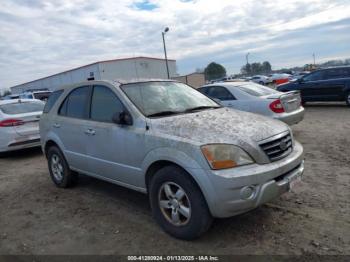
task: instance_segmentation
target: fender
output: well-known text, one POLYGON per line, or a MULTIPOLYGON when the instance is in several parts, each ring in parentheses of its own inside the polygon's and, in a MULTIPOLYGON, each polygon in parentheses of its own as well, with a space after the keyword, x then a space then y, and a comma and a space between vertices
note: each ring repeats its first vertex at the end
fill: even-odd
MULTIPOLYGON (((216 195, 216 193, 208 176, 207 171, 193 158, 184 152, 178 150, 174 148, 166 147, 160 147, 162 148, 157 148, 149 152, 144 159, 141 167, 144 175, 145 180, 146 180, 146 173, 149 167, 154 163, 158 161, 168 161, 173 163, 179 166, 185 170, 195 181, 199 187, 203 194, 208 204, 209 208, 211 207, 213 203, 211 203, 214 198, 211 196, 216 195)), ((145 181, 145 188, 147 188, 146 181, 145 181)))
POLYGON ((65 146, 63 144, 59 138, 54 132, 50 131, 49 132, 45 138, 45 139, 42 143, 42 149, 45 154, 45 148, 48 141, 52 141, 56 143, 66 159, 67 159, 65 152, 66 150, 65 146))

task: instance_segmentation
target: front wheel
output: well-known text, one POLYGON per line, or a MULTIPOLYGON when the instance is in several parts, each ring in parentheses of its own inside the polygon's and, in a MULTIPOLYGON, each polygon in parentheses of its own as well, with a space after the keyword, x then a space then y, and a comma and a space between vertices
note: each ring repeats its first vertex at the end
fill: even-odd
POLYGON ((209 211, 205 198, 197 185, 187 172, 176 166, 166 166, 155 173, 150 182, 149 189, 150 204, 151 204, 153 216, 164 231, 173 236, 180 239, 190 240, 198 237, 209 229, 213 219, 209 211))

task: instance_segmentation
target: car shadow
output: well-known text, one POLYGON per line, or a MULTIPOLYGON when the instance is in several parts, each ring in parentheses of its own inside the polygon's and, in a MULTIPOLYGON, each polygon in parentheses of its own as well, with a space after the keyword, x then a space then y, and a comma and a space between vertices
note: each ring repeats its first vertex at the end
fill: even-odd
POLYGON ((79 182, 77 188, 88 191, 89 193, 101 196, 102 197, 112 199, 117 202, 125 202, 126 205, 133 205, 137 209, 143 213, 147 213, 151 216, 150 208, 147 195, 137 191, 129 189, 125 187, 121 186, 108 182, 92 177, 85 175, 79 174, 79 182))
MULTIPOLYGON (((215 238, 226 236, 230 238, 234 241, 236 239, 240 241, 244 238, 247 240, 242 245, 252 241, 257 241, 257 233, 263 230, 266 224, 267 228, 272 222, 271 215, 272 209, 263 206, 242 214, 229 218, 219 219, 215 219, 211 228, 201 237, 197 241, 198 243, 211 241, 215 238)), ((152 217, 152 214, 147 195, 130 189, 107 182, 91 177, 83 175, 79 175, 79 181, 77 188, 87 191, 92 194, 95 194, 103 198, 107 198, 117 202, 118 204, 126 207, 130 207, 140 213, 147 216, 152 217)), ((169 236, 169 238, 175 239, 169 236)))
POLYGON ((42 147, 32 147, 34 148, 29 148, 12 151, 6 152, 1 152, 0 155, 0 159, 3 158, 21 159, 28 158, 41 155, 43 154, 41 148, 42 147))

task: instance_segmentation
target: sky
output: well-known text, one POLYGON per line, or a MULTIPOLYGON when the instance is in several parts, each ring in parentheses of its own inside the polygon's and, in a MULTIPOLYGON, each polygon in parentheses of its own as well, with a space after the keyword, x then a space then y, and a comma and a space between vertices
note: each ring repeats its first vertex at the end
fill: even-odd
POLYGON ((193 72, 198 68, 203 68, 212 61, 223 64, 229 74, 238 73, 246 61, 246 55, 249 51, 249 62, 257 62, 270 61, 274 70, 282 67, 301 66, 312 61, 314 52, 317 62, 350 57, 350 0, 214 0, 148 0, 7 0, 1 2, 0 17, 0 88, 8 87, 93 62, 109 59, 141 56, 164 57, 161 34, 165 27, 171 29, 166 34, 168 57, 177 60, 178 73, 185 74, 193 72))

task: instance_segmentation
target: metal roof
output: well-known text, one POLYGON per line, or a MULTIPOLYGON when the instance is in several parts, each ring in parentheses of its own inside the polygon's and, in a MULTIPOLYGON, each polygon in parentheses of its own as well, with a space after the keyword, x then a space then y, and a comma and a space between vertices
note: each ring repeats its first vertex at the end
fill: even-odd
MULTIPOLYGON (((161 58, 147 57, 141 56, 137 56, 139 57, 120 58, 118 59, 104 60, 95 62, 85 65, 74 68, 54 74, 34 80, 30 81, 20 84, 10 87, 11 89, 22 85, 27 84, 41 80, 45 79, 62 74, 69 72, 86 67, 93 65, 95 65, 101 63, 106 63, 120 61, 132 60, 139 59, 147 59, 152 60, 165 61, 165 59, 161 58)), ((171 59, 166 59, 169 61, 175 61, 177 60, 171 59)))

